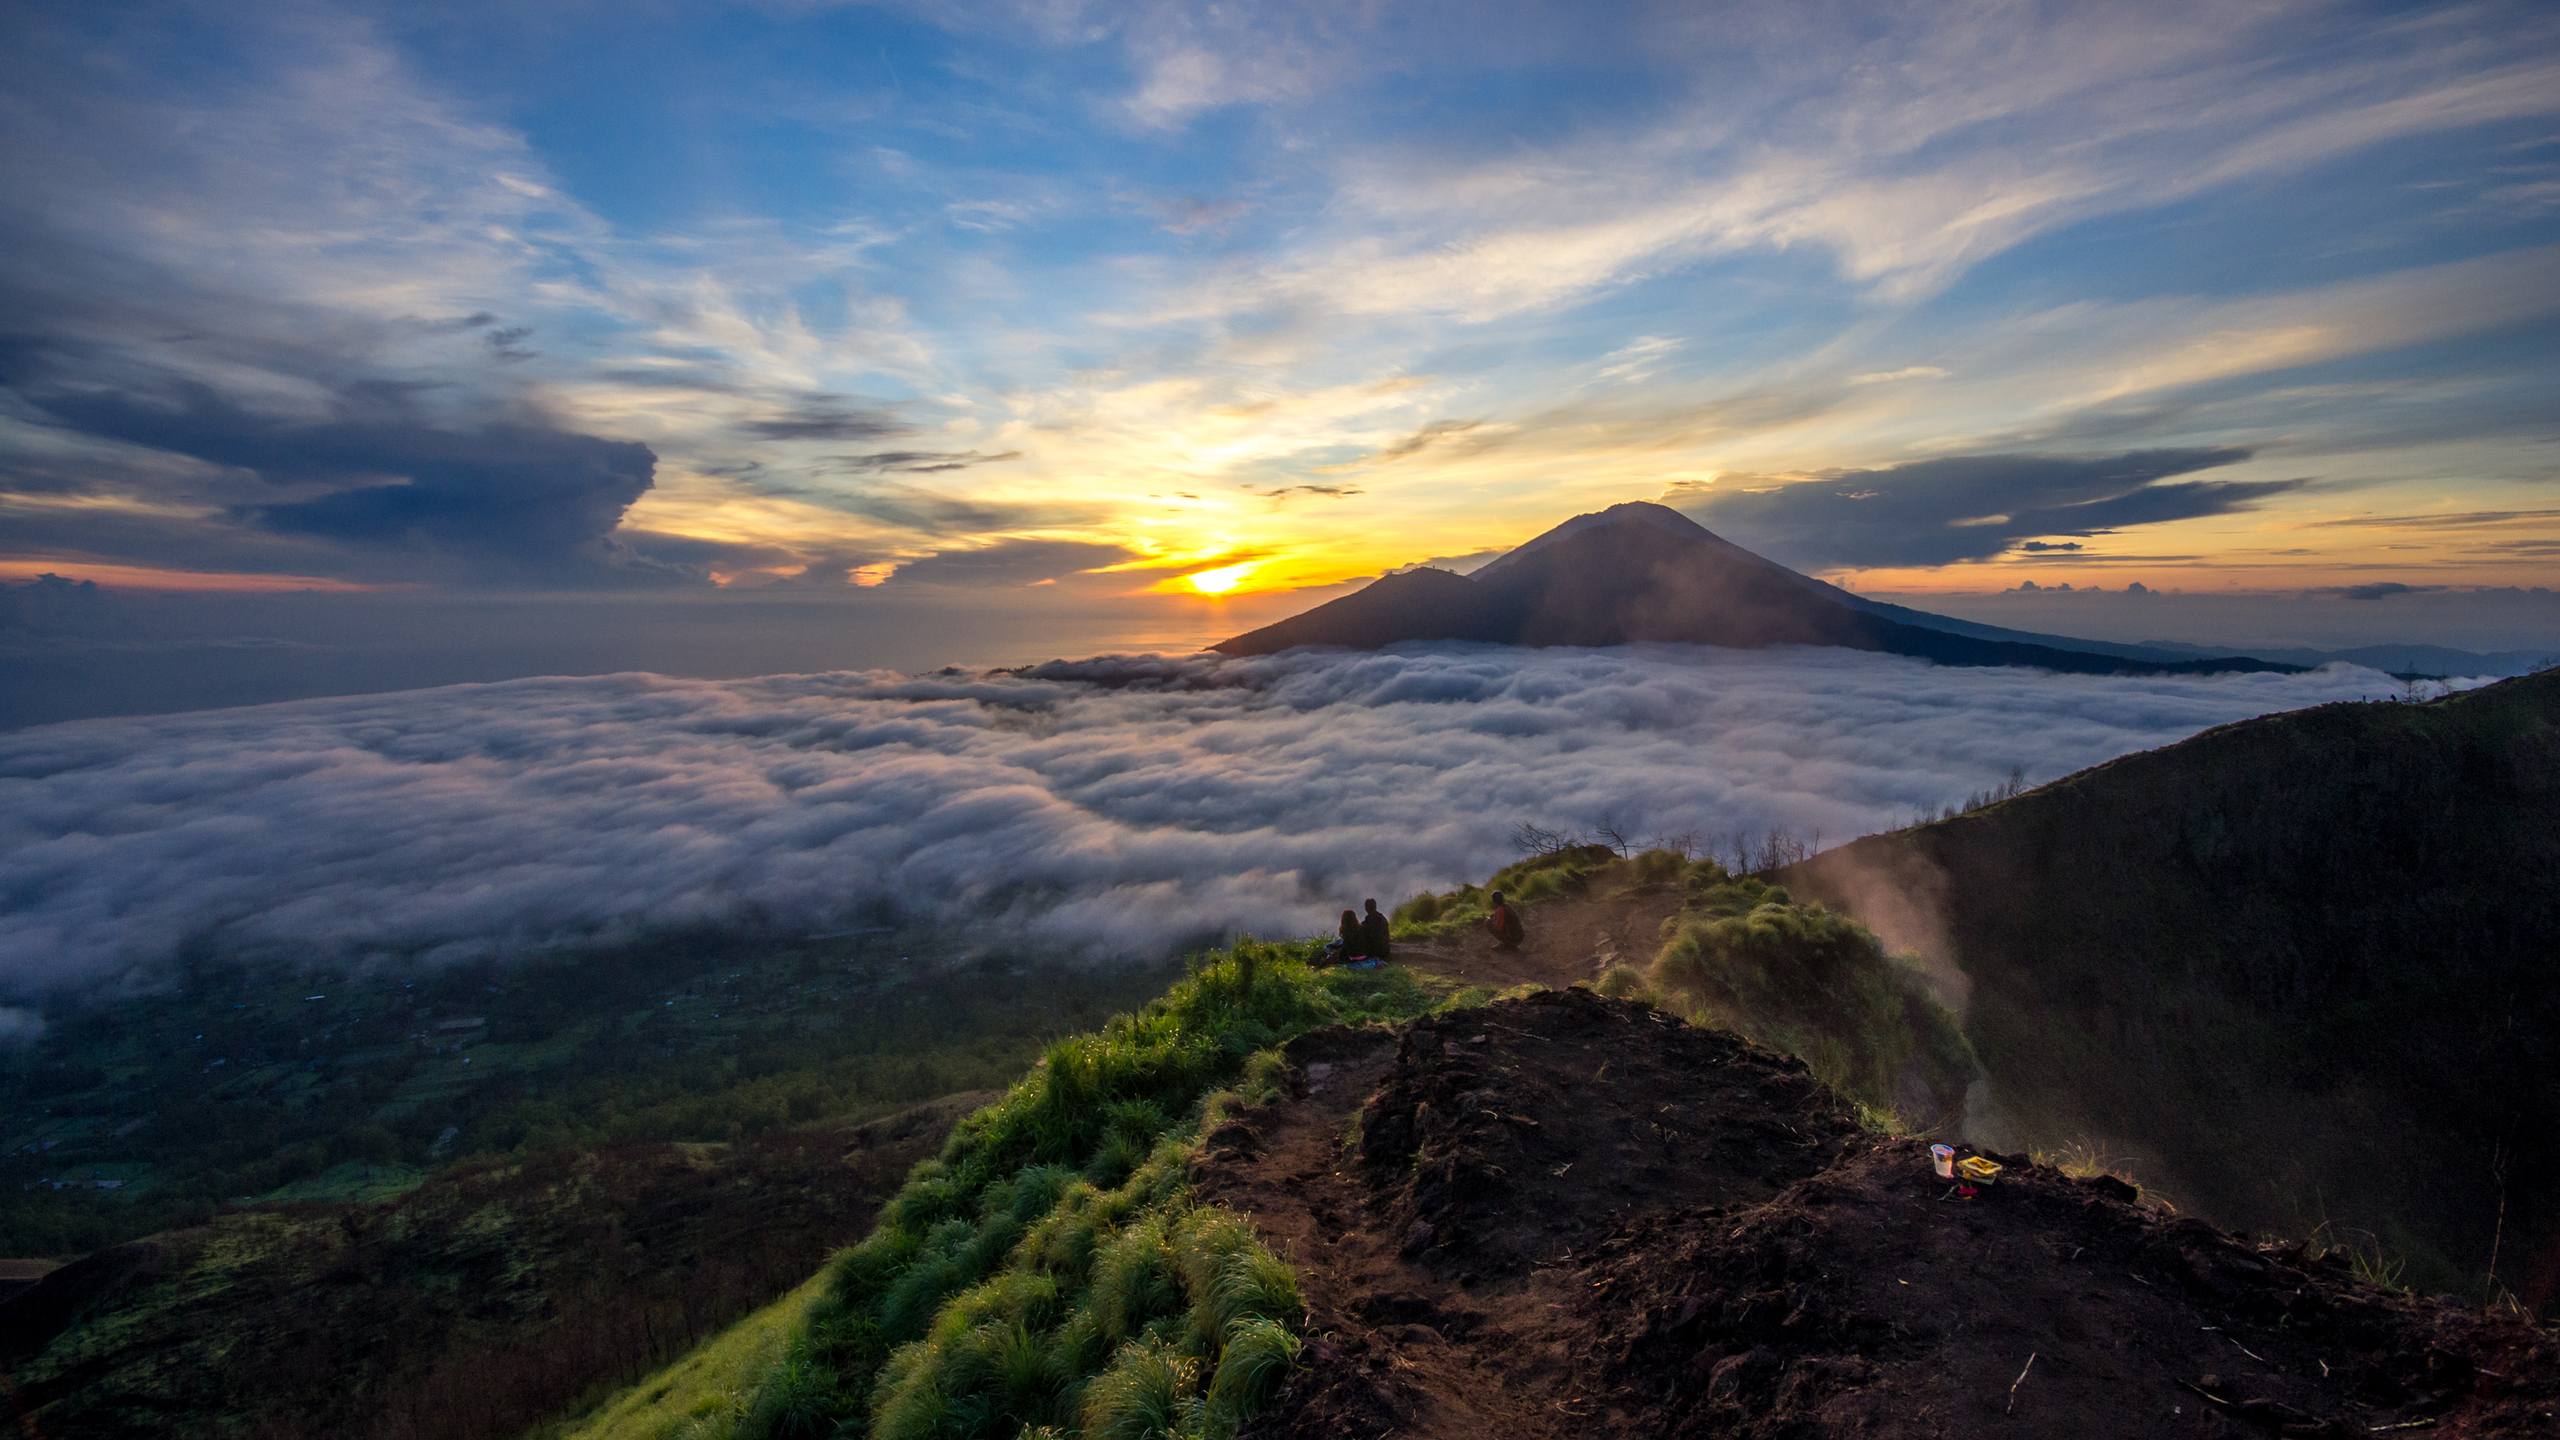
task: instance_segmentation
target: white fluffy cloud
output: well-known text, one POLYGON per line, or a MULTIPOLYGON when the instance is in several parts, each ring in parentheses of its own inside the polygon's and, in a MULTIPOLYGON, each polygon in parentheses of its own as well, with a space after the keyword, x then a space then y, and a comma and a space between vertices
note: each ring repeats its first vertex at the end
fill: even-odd
POLYGON ((1110 658, 979 677, 841 673, 709 682, 640 675, 520 681, 152 719, 85 722, 0 735, 0 991, 16 996, 151 983, 181 950, 326 958, 437 957, 619 936, 695 922, 822 930, 883 901, 1034 944, 1137 956, 1220 933, 1313 933, 1342 905, 1480 877, 1505 860, 1516 821, 1575 827, 1610 819, 1636 835, 1781 829, 1844 840, 1962 796, 2021 766, 2039 780, 2253 714, 2396 690, 2375 671, 2139 679, 1951 668, 1845 651, 1447 649, 1259 658, 1110 658))

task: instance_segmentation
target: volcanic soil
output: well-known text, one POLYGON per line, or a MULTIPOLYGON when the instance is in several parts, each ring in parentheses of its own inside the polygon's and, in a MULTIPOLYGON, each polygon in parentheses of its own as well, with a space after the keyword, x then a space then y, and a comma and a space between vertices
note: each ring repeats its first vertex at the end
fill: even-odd
POLYGON ((1663 924, 1679 911, 1680 893, 1668 886, 1630 892, 1625 886, 1627 867, 1622 861, 1593 875, 1579 891, 1523 908, 1527 936, 1518 949, 1501 950, 1479 929, 1472 927, 1442 936, 1396 942, 1396 961, 1448 978, 1499 989, 1526 983, 1560 988, 1592 980, 1615 963, 1646 967, 1663 945, 1663 924))
POLYGON ((1321 1031, 1293 1043, 1284 1097, 1241 1113, 1210 1136, 1195 1177, 1201 1197, 1243 1212, 1300 1273, 1311 1322, 1303 1362, 1281 1399, 1245 1432, 1255 1437, 1967 1436, 2560 1436, 2560 1337, 2525 1321, 2361 1285, 2341 1260, 2247 1242, 2143 1204, 2120 1180, 2076 1180, 2010 1156, 2002 1179, 1968 1199, 1933 1174, 1925 1140, 1873 1137, 1798 1061, 1637 1005, 1567 988, 1384 1028, 1321 1031))

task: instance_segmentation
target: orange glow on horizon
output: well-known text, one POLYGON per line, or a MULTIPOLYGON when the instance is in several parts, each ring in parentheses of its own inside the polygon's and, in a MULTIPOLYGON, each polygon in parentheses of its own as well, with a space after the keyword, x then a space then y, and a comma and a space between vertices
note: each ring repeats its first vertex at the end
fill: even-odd
POLYGON ((0 559, 0 580, 32 580, 49 573, 69 581, 93 581, 102 588, 162 592, 231 593, 237 594, 309 592, 344 593, 370 593, 417 588, 406 584, 371 584, 320 577, 280 574, 186 571, 120 564, 48 560, 0 559))

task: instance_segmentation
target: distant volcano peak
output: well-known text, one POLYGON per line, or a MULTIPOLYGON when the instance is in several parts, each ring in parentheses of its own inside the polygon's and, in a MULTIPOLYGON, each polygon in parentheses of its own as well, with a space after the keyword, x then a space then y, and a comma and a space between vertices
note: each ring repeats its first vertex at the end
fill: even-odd
POLYGON ((1866 601, 1777 564, 1720 538, 1673 507, 1635 500, 1571 518, 1465 576, 1429 568, 1400 572, 1287 620, 1221 642, 1213 648, 1232 655, 1263 654, 1304 646, 1374 649, 1401 643, 1468 641, 1530 646, 1683 643, 1739 648, 1800 644, 1880 651, 1954 664, 2026 666, 2080 672, 2150 672, 2296 668, 2247 659, 2198 659, 1978 626, 1866 601))

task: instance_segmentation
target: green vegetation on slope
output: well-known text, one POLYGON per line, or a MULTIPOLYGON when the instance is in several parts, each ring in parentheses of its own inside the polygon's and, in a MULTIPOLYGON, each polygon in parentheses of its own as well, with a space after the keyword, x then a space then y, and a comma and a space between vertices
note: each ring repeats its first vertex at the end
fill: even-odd
POLYGON ((380 1205, 301 1206, 243 1211, 87 1256, 0 1305, 0 1363, 29 1422, 53 1436, 254 1436, 264 1440, 499 1440, 663 1363, 805 1278, 832 1251, 862 1234, 912 1162, 933 1152, 964 1104, 930 1106, 866 1126, 781 1132, 733 1145, 639 1145, 467 1164, 380 1205))
POLYGON ((714 1337, 654 1375, 620 1393, 601 1410, 573 1424, 545 1426, 533 1433, 543 1440, 684 1440, 690 1436, 730 1428, 744 1411, 755 1382, 777 1365, 806 1322, 809 1311, 827 1291, 830 1275, 821 1270, 797 1288, 714 1337))
POLYGON ((1055 1046, 1003 1100, 963 1120, 936 1159, 917 1166, 868 1239, 836 1260, 801 1332, 733 1409, 690 1419, 683 1440, 811 1440, 846 1427, 882 1440, 1054 1433, 1125 1439, 1226 1434, 1274 1389, 1295 1355, 1299 1307, 1294 1276, 1236 1217, 1188 1202, 1185 1163, 1222 1089, 1266 1090, 1278 1063, 1272 1047, 1320 1025, 1414 1016, 1434 1003, 1421 981, 1396 966, 1368 972, 1311 969, 1313 945, 1242 942, 1143 1009, 1055 1046))
POLYGON ((1483 885, 1468 884, 1450 892, 1418 894, 1396 907, 1392 917, 1395 935, 1405 938, 1431 938, 1451 935, 1470 936, 1488 918, 1491 894, 1501 893, 1508 902, 1525 908, 1553 899, 1584 892, 1596 875, 1616 862, 1619 853, 1604 844, 1572 844, 1526 857, 1498 871, 1483 885))
POLYGON ((1959 1024, 1918 966, 1890 955, 1869 929, 1820 904, 1799 903, 1785 888, 1751 876, 1733 876, 1720 863, 1657 848, 1624 858, 1606 845, 1577 843, 1534 855, 1501 870, 1483 885, 1414 897, 1396 909, 1397 933, 1409 939, 1473 939, 1494 890, 1525 907, 1534 927, 1539 905, 1575 896, 1672 897, 1659 948, 1647 965, 1621 964, 1597 979, 1603 993, 1646 1000, 1696 1023, 1727 1029, 1803 1059, 1825 1082, 1895 1127, 1952 1126, 1977 1069, 1959 1024))
POLYGON ((401 971, 330 975, 197 964, 170 991, 57 1012, 37 1046, 0 1050, 0 1256, 76 1254, 164 1229, 196 1225, 240 1204, 381 1201, 453 1160, 652 1141, 721 1142, 833 1118, 871 1116, 954 1092, 999 1087, 1061 1029, 1091 1025, 1160 991, 1174 966, 1101 967, 953 956, 949 938, 890 932, 817 941, 674 936, 600 950, 401 971))
POLYGON ((1648 974, 1657 1002, 1696 1023, 1737 1031, 1773 1048, 1797 1055, 1835 1089, 1871 1110, 1897 1116, 1897 1127, 1947 1128, 1959 1117, 1963 1096, 1977 1069, 1955 1017, 1933 995, 1918 969, 1892 959, 1871 930, 1819 904, 1798 904, 1784 888, 1750 877, 1730 877, 1712 861, 1699 861, 1680 878, 1685 899, 1648 974))

